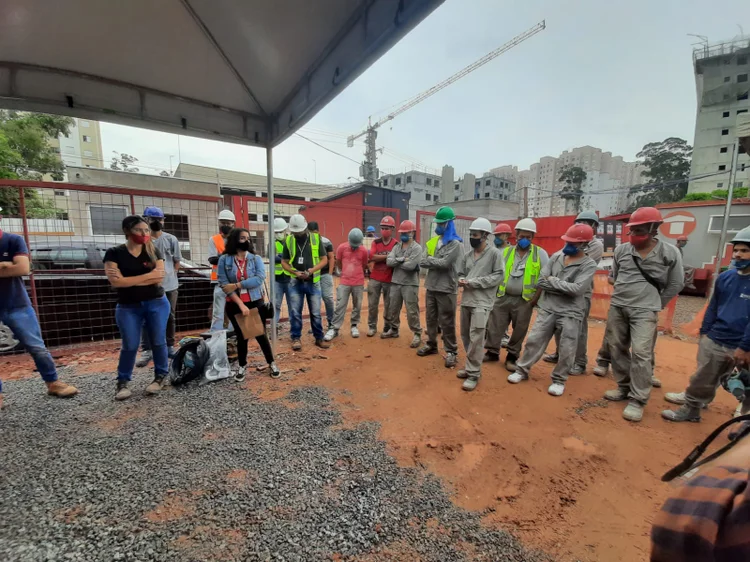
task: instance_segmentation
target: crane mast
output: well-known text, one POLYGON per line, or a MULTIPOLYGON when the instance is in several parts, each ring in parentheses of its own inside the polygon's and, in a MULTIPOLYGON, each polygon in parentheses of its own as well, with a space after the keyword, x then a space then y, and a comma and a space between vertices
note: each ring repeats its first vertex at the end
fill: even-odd
POLYGON ((443 81, 415 96, 393 111, 375 123, 370 122, 365 130, 348 137, 347 145, 352 148, 356 139, 365 136, 365 159, 360 168, 360 174, 367 183, 374 184, 380 175, 377 166, 377 154, 376 141, 378 128, 399 115, 430 97, 439 91, 462 78, 546 28, 546 22, 544 20, 513 38, 502 46, 488 53, 479 59, 443 81))

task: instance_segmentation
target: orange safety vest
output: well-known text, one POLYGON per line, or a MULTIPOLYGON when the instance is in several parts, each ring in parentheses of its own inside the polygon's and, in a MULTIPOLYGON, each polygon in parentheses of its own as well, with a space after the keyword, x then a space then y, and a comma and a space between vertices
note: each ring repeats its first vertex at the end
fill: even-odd
MULTIPOLYGON (((225 240, 221 234, 217 234, 211 237, 220 256, 224 252, 225 248, 225 240)), ((218 280, 218 273, 217 275, 218 268, 218 264, 212 266, 211 279, 214 281, 218 280)))

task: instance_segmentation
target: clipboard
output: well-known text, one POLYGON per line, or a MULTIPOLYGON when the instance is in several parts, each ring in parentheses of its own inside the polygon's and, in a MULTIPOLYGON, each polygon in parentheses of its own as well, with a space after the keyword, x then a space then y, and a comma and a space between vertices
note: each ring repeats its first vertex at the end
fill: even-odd
POLYGON ((235 317, 245 339, 251 339, 261 335, 265 334, 265 325, 261 318, 257 308, 251 308, 248 316, 243 316, 242 313, 235 315, 235 317))

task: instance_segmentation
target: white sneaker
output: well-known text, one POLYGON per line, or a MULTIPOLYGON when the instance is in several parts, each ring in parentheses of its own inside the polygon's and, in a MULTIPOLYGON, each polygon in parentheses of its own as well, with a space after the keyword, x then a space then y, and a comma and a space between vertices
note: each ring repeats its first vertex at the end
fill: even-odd
POLYGON ((553 383, 548 389, 548 393, 553 396, 562 396, 566 387, 562 384, 558 383, 553 383))
POLYGON ((359 338, 360 336, 360 334, 358 329, 356 326, 352 326, 351 329, 351 337, 354 338, 359 338))
POLYGON ((337 335, 336 331, 334 328, 330 328, 326 333, 324 337, 324 341, 330 341, 334 339, 337 335))
POLYGON ((507 379, 508 382, 513 384, 517 384, 523 381, 528 380, 528 376, 517 372, 510 374, 507 379))

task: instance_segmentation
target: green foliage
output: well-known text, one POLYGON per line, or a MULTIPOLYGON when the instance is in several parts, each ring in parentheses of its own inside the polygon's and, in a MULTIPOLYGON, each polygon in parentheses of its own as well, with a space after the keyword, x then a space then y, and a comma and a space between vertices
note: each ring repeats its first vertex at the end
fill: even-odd
POLYGON ((692 201, 704 201, 712 199, 712 193, 703 192, 701 193, 690 193, 684 196, 682 200, 683 201, 687 202, 692 201))
MULTIPOLYGON (((31 188, 24 188, 24 200, 26 208, 26 218, 57 218, 63 212, 55 207, 54 198, 48 199, 43 198, 38 190, 31 188)), ((0 189, 0 206, 3 210, 2 215, 8 217, 21 217, 19 190, 16 188, 6 189, 0 189)))
POLYGON ((587 179, 587 174, 581 167, 569 167, 563 169, 558 180, 566 184, 560 191, 559 196, 564 199, 573 201, 574 211, 577 215, 581 209, 581 199, 583 194, 582 183, 587 179))
POLYGON ((643 175, 648 181, 648 189, 643 185, 631 187, 630 192, 632 202, 628 211, 645 206, 654 206, 660 203, 676 202, 682 200, 687 194, 692 148, 685 140, 673 136, 660 142, 647 143, 637 155, 646 170, 643 175))

